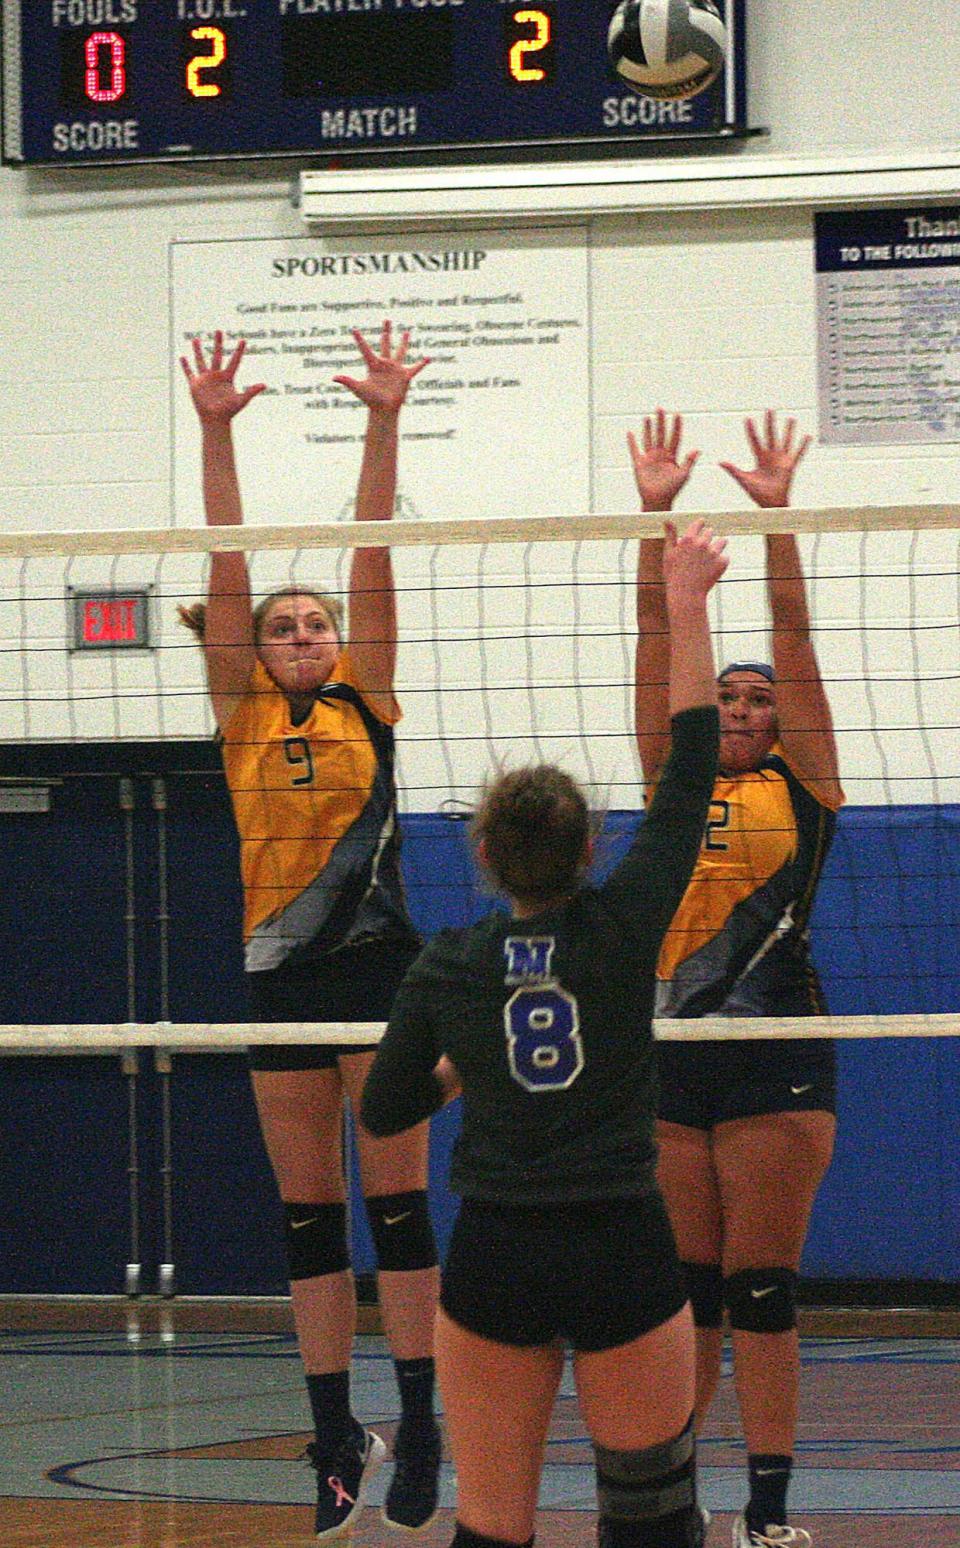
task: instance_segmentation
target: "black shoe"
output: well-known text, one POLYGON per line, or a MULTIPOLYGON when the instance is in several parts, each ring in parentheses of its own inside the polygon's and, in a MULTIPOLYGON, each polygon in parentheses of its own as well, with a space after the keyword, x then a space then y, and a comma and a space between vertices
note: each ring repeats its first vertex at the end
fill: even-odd
POLYGON ((307 1445, 306 1455, 318 1476, 318 1495, 315 1520, 316 1541, 322 1542, 345 1535, 362 1507, 364 1495, 370 1480, 386 1457, 386 1445, 376 1432, 357 1426, 356 1434, 330 1455, 320 1456, 315 1443, 307 1445))
POLYGON ((415 1532, 427 1527, 435 1518, 438 1508, 438 1476, 442 1451, 440 1429, 434 1424, 431 1429, 414 1429, 401 1421, 394 1442, 395 1470, 381 1514, 385 1524, 393 1529, 415 1532))

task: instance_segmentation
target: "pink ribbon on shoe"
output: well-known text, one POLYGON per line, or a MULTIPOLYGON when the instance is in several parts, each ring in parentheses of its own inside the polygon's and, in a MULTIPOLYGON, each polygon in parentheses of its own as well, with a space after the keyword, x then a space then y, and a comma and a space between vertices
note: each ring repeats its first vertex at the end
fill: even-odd
POLYGON ((345 1503, 354 1504, 356 1503, 355 1499, 346 1491, 340 1479, 335 1476, 329 1476, 327 1480, 328 1486, 334 1491, 336 1496, 335 1503, 335 1508, 340 1509, 345 1503))

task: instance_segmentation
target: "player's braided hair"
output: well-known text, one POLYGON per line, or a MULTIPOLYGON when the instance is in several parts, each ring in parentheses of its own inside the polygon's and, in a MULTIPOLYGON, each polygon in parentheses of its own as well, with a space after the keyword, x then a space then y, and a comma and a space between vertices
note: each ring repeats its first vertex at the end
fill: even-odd
MULTIPOLYGON (((338 598, 307 587, 292 585, 277 590, 263 597, 253 610, 254 641, 259 642, 264 617, 277 600, 286 597, 306 596, 312 598, 329 618, 338 635, 342 633, 343 606, 338 598)), ((178 614, 181 622, 202 642, 205 636, 207 607, 205 603, 199 602, 189 606, 178 606, 178 614)))
POLYGON ((470 828, 474 842, 484 842, 484 863, 497 887, 513 898, 532 904, 546 903, 576 889, 587 862, 591 825, 586 796, 573 778, 553 765, 533 765, 501 774, 485 791, 470 828))

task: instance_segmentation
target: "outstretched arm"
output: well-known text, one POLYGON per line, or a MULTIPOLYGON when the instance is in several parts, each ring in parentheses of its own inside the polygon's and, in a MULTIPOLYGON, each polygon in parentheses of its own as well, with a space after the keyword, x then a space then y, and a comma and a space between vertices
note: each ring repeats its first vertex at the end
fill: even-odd
MULTIPOLYGON (((795 533, 780 533, 765 536, 768 599, 771 611, 773 664, 777 680, 777 706, 780 738, 788 755, 815 786, 817 792, 828 805, 837 805, 842 798, 832 717, 812 641, 804 575, 795 533)), ((794 473, 812 439, 806 434, 795 445, 796 423, 791 417, 780 435, 772 410, 766 410, 762 436, 752 418, 745 421, 746 435, 755 459, 754 469, 741 469, 729 463, 720 463, 761 508, 788 508, 794 473)))
POLYGON ((696 519, 679 538, 673 522, 666 522, 663 561, 665 605, 668 619, 670 651, 669 689, 669 711, 671 718, 689 709, 716 706, 716 671, 707 607, 708 594, 726 570, 729 562, 726 553, 727 539, 717 537, 703 519, 696 519))
MULTIPOLYGON (((635 681, 635 727, 642 769, 647 782, 656 780, 669 752, 670 740, 668 679, 670 664, 669 634, 663 575, 664 543, 660 538, 640 540, 637 583, 637 639, 635 681)), ((643 511, 671 511, 674 500, 687 481, 700 453, 693 451, 680 461, 682 418, 677 414, 670 425, 663 410, 658 408, 655 416, 644 419, 642 447, 633 433, 628 433, 628 444, 643 511)))
MULTIPOLYGON (((204 510, 207 525, 241 525, 242 507, 232 436, 232 418, 265 388, 261 382, 241 391, 234 383, 246 346, 242 339, 224 362, 223 334, 217 329, 208 364, 199 339, 193 339, 193 366, 184 355, 181 362, 201 424, 204 510)), ((223 730, 249 683, 255 660, 250 586, 245 556, 239 552, 211 554, 204 646, 209 685, 216 721, 223 730)))
POLYGON ((672 717, 670 750, 651 805, 627 856, 606 881, 602 890, 607 903, 634 929, 652 967, 663 936, 689 881, 702 840, 717 769, 718 715, 716 704, 716 675, 707 609, 707 595, 727 568, 726 545, 702 520, 696 520, 680 538, 672 522, 665 523, 663 587, 670 641, 669 710, 672 717))
MULTIPOLYGON (((358 521, 389 521, 393 516, 396 494, 398 447, 398 417, 411 382, 429 362, 425 358, 406 364, 410 336, 405 330, 397 348, 393 349, 391 323, 383 323, 377 351, 355 329, 353 334, 368 372, 362 379, 341 375, 333 379, 350 391, 369 409, 354 515, 358 521)), ((351 567, 349 601, 349 646, 359 686, 390 715, 396 654, 397 622, 392 566, 389 546, 354 549, 351 567)))

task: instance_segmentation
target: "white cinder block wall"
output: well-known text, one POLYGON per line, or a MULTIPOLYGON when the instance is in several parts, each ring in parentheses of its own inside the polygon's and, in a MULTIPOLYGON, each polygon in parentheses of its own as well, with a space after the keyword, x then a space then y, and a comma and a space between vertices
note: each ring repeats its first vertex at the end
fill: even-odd
MULTIPOLYGON (((168 244, 191 237, 301 236, 304 228, 288 194, 295 166, 263 164, 223 170, 195 167, 0 173, 0 530, 165 527, 171 523, 170 401, 173 377, 168 312, 168 244)), ((635 505, 624 434, 657 404, 682 412, 702 458, 684 507, 720 510, 744 503, 715 461, 744 454, 742 417, 770 406, 816 431, 814 268, 809 209, 625 215, 591 222, 594 505, 597 511, 627 511, 635 505)), ((832 681, 850 796, 862 802, 958 799, 953 747, 957 723, 957 546, 953 533, 919 539, 839 536, 806 541, 824 668, 832 681), (930 628, 910 637, 905 627, 919 612, 930 628)), ((956 146, 958 125, 954 71, 958 20, 954 0, 866 0, 860 5, 753 0, 748 23, 751 122, 770 126, 770 138, 733 154, 834 156, 956 146)), ((475 742, 441 756, 438 735, 477 734, 481 681, 503 717, 494 737, 562 757, 608 790, 612 804, 635 805, 635 766, 627 728, 629 644, 604 635, 630 628, 632 604, 627 587, 609 614, 585 601, 581 645, 505 648, 481 662, 469 613, 447 619, 465 637, 442 661, 443 706, 437 704, 435 655, 412 641, 401 668, 407 695, 403 764, 410 805, 430 810, 449 787, 462 796, 480 773, 475 742), (545 684, 576 677, 580 696, 545 684), (529 679, 541 693, 515 693, 529 679)), ((175 626, 171 601, 160 612, 161 658, 76 662, 63 652, 63 587, 91 577, 95 566, 48 561, 29 568, 29 634, 43 649, 23 651, 22 573, 5 561, 0 612, 0 737, 191 736, 209 730, 197 659, 175 626)), ((960 446, 812 449, 798 482, 797 503, 830 505, 960 501, 960 446)), ((759 542, 742 538, 719 611, 726 655, 757 641, 759 542)), ((163 594, 200 588, 197 564, 178 560, 159 579, 163 594)), ((619 552, 579 554, 578 578, 615 576, 619 552)), ((536 612, 534 632, 569 626, 569 588, 561 584, 553 615, 536 612)), ((490 600, 485 624, 508 634, 516 596, 490 600)), ((244 449, 248 505, 269 466, 244 449)), ((151 580, 141 560, 123 560, 106 581, 151 580)), ((416 603, 403 616, 411 635, 430 627, 428 604, 416 603)), ((492 448, 484 448, 462 474, 475 483, 492 448)), ((462 579, 469 562, 461 555, 452 568, 462 579)))

